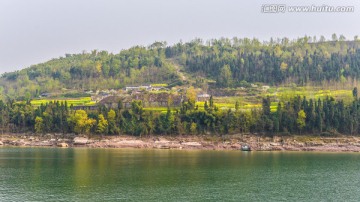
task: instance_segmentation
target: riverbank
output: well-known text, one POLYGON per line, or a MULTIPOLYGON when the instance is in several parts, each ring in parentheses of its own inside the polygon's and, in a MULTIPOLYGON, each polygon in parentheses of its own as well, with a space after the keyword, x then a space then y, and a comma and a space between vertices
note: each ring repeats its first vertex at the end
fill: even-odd
POLYGON ((271 137, 251 135, 227 135, 222 137, 212 136, 181 136, 167 137, 161 136, 144 137, 122 136, 92 136, 92 137, 68 135, 51 135, 37 136, 21 134, 7 134, 0 137, 0 145, 7 146, 49 147, 77 147, 100 148, 143 148, 166 149, 189 149, 212 150, 240 150, 242 145, 249 145, 253 151, 318 151, 341 152, 360 152, 360 137, 347 136, 339 137, 293 136, 277 136, 271 137))

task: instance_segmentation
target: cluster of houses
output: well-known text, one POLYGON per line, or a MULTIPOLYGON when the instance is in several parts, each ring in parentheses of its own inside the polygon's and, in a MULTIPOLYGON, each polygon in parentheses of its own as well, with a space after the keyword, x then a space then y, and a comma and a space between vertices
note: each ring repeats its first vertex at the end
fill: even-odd
POLYGON ((210 95, 206 93, 201 93, 203 94, 198 94, 197 96, 197 100, 198 102, 202 102, 209 101, 211 96, 212 95, 210 95))
POLYGON ((130 91, 138 91, 142 90, 149 91, 166 91, 170 90, 165 86, 167 85, 150 85, 152 84, 148 85, 133 86, 129 86, 125 87, 125 91, 129 92, 130 91))
MULTIPOLYGON (((148 84, 150 85, 128 86, 123 89, 126 93, 120 93, 116 91, 112 90, 108 91, 104 91, 93 93, 92 99, 98 103, 94 106, 77 106, 73 107, 74 110, 81 109, 86 109, 93 110, 98 108, 98 106, 104 106, 108 108, 130 108, 132 101, 137 100, 142 101, 143 107, 179 107, 186 98, 183 89, 180 90, 174 93, 169 92, 169 89, 164 85, 148 84)), ((209 101, 211 96, 206 93, 199 93, 197 96, 197 101, 202 102, 209 101)), ((267 91, 271 86, 263 86, 260 88, 264 91, 267 91)), ((256 85, 251 83, 251 87, 259 87, 256 85)))
MULTIPOLYGON (((96 110, 100 106, 104 106, 107 108, 117 109, 120 108, 130 108, 131 104, 134 100, 142 101, 143 107, 180 107, 183 101, 186 101, 186 96, 182 93, 159 92, 155 93, 149 92, 138 92, 136 93, 129 94, 109 95, 104 97, 93 106, 75 106, 71 108, 74 110, 96 110)), ((204 102, 209 100, 211 96, 205 93, 197 94, 197 101, 204 102)))
POLYGON ((102 91, 100 92, 92 93, 92 100, 97 102, 97 104, 93 106, 75 106, 71 109, 76 110, 82 109, 85 110, 92 110, 96 109, 100 106, 104 106, 108 108, 130 108, 132 101, 137 100, 142 101, 143 107, 176 107, 181 106, 181 104, 185 98, 184 94, 182 92, 170 93, 168 88, 164 85, 160 84, 156 85, 151 85, 129 86, 125 87, 123 93, 119 92, 102 91))
POLYGON ((184 99, 184 96, 181 94, 173 94, 165 92, 161 92, 163 93, 148 93, 136 94, 125 96, 110 96, 106 98, 105 98, 99 102, 99 105, 102 105, 108 108, 130 108, 131 106, 132 101, 135 100, 142 101, 143 107, 176 107, 180 106, 184 99))

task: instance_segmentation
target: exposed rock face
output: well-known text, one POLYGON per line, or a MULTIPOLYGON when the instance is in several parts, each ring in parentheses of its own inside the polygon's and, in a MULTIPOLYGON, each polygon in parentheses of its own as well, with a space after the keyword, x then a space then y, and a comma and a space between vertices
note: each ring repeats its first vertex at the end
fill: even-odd
POLYGON ((198 142, 186 142, 181 144, 184 145, 192 147, 201 147, 202 145, 198 142))
POLYGON ((88 142, 88 138, 80 137, 76 137, 75 139, 74 137, 73 143, 74 141, 74 145, 86 145, 88 142))
POLYGON ((140 140, 120 140, 122 141, 118 141, 117 144, 121 145, 122 147, 137 148, 144 148, 146 144, 146 143, 140 140))
POLYGON ((322 137, 300 136, 269 137, 261 136, 257 134, 235 135, 220 137, 198 136, 152 137, 117 136, 96 138, 78 137, 73 138, 75 134, 61 135, 61 139, 49 135, 45 136, 33 136, 13 135, 3 135, 0 140, 0 145, 19 146, 28 146, 35 147, 39 146, 54 147, 71 147, 76 146, 80 147, 103 148, 144 148, 167 149, 194 149, 217 150, 237 150, 241 149, 241 145, 249 145, 253 151, 320 151, 343 152, 360 152, 360 138, 356 137, 334 137, 330 138, 322 137))
POLYGON ((58 142, 57 147, 62 147, 65 148, 70 146, 66 143, 59 143, 58 142))
POLYGON ((55 144, 49 141, 43 141, 41 142, 37 142, 34 144, 31 145, 34 146, 46 146, 50 147, 54 145, 55 144))
POLYGON ((14 144, 12 145, 19 146, 25 146, 25 141, 22 139, 19 140, 11 142, 14 144))
POLYGON ((181 144, 177 141, 171 141, 164 139, 160 139, 162 140, 156 140, 153 145, 154 145, 153 148, 162 149, 181 148, 181 144))
POLYGON ((325 143, 314 141, 307 141, 309 142, 305 142, 306 147, 307 146, 311 146, 309 147, 314 146, 323 146, 324 144, 325 143))

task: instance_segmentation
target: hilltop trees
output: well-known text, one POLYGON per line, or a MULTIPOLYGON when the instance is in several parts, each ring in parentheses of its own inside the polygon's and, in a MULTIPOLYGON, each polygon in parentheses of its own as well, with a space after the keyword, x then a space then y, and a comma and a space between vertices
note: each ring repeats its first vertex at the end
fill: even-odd
MULTIPOLYGON (((245 133, 322 134, 329 133, 358 134, 360 129, 360 103, 357 88, 352 89, 353 99, 351 104, 329 97, 322 100, 296 96, 285 102, 276 103, 268 97, 264 98, 261 109, 242 110, 237 102, 234 109, 219 109, 212 97, 204 105, 204 111, 196 105, 196 91, 191 85, 196 78, 196 85, 200 86, 209 84, 212 88, 225 88, 248 87, 257 82, 275 85, 289 84, 294 85, 329 85, 327 84, 354 85, 360 78, 360 43, 356 36, 353 41, 346 41, 345 36, 333 34, 331 41, 326 41, 325 37, 305 37, 294 40, 286 38, 261 42, 256 39, 225 38, 204 42, 198 39, 185 43, 179 43, 169 46, 163 42, 157 42, 147 47, 136 46, 116 54, 96 50, 89 53, 71 54, 19 71, 3 74, 0 79, 0 122, 1 130, 7 132, 63 133, 91 134, 95 133, 113 135, 126 134, 139 136, 146 135, 195 134, 221 134, 237 132, 245 133), (53 102, 34 108, 28 101, 46 92, 61 91, 66 87, 79 91, 109 88, 118 89, 132 84, 155 83, 167 83, 172 86, 185 84, 189 86, 186 97, 179 109, 169 109, 164 112, 143 110, 141 102, 135 101, 126 107, 120 102, 116 110, 103 107, 97 111, 70 110, 66 103, 53 102), (188 81, 183 81, 179 76, 184 71, 188 77, 188 81)), ((173 103, 170 98, 167 103, 173 103)))
POLYGON ((93 51, 89 53, 84 52, 80 54, 66 54, 66 56, 51 60, 45 63, 36 65, 24 70, 11 73, 7 73, 3 74, 0 83, 4 85, 4 92, 17 98, 19 94, 23 95, 28 91, 33 98, 39 92, 48 92, 58 90, 62 88, 75 88, 79 90, 87 89, 92 90, 102 87, 111 88, 120 88, 127 84, 142 83, 169 83, 178 80, 178 76, 173 70, 173 65, 165 60, 164 48, 160 47, 152 48, 147 48, 138 46, 123 51, 116 55, 103 51, 93 51))
POLYGON ((222 87, 231 87, 233 83, 232 78, 232 73, 230 69, 230 67, 229 65, 225 65, 221 68, 219 76, 217 79, 217 84, 222 87))
POLYGON ((0 81, 0 95, 4 100, 4 95, 27 100, 42 93, 60 90, 64 88, 74 88, 80 90, 94 90, 100 88, 120 88, 127 85, 146 83, 164 83, 173 84, 180 83, 179 71, 184 71, 189 74, 216 82, 216 86, 221 88, 242 86, 245 82, 249 83, 260 82, 270 84, 291 84, 304 85, 308 84, 323 85, 328 82, 347 84, 360 79, 360 42, 355 36, 354 41, 347 41, 341 34, 339 38, 335 33, 331 41, 326 41, 325 37, 320 37, 319 41, 313 40, 312 43, 309 36, 293 40, 285 38, 261 43, 258 39, 238 38, 229 39, 225 38, 209 40, 205 43, 199 39, 184 43, 180 43, 170 46, 163 42, 157 42, 148 47, 136 46, 116 54, 109 53, 105 51, 94 51, 90 53, 70 54, 20 71, 2 74, 0 81))

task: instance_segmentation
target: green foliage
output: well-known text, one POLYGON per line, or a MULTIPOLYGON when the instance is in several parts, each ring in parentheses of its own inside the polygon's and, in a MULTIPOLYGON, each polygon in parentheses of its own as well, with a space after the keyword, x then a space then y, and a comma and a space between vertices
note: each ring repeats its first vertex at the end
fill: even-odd
POLYGON ((189 102, 190 102, 194 104, 195 104, 196 100, 197 93, 196 92, 193 86, 192 86, 188 88, 186 92, 186 96, 189 102))
POLYGON ((360 50, 358 41, 345 41, 343 37, 334 35, 333 42, 327 42, 321 39, 321 43, 314 42, 310 43, 307 36, 294 41, 282 40, 278 42, 261 43, 256 39, 231 39, 210 40, 205 44, 200 40, 168 46, 163 42, 156 42, 147 48, 138 46, 122 51, 118 54, 110 54, 105 51, 92 51, 91 53, 71 54, 20 71, 3 74, 0 80, 0 96, 6 102, 0 101, 0 121, 2 130, 10 132, 21 132, 34 131, 38 133, 56 132, 69 133, 97 133, 114 135, 123 134, 138 135, 205 134, 223 134, 239 132, 258 132, 294 134, 304 132, 316 134, 331 131, 354 135, 360 133, 360 102, 357 98, 357 87, 352 90, 323 90, 312 86, 319 84, 324 85, 338 84, 348 86, 360 78, 360 50), (144 108, 140 101, 131 102, 131 109, 120 106, 115 110, 103 109, 96 111, 71 111, 68 106, 86 105, 91 106, 95 104, 87 94, 77 93, 90 90, 115 89, 134 84, 155 83, 154 86, 170 86, 195 83, 195 78, 197 86, 219 88, 247 87, 240 93, 247 93, 254 101, 244 101, 242 95, 237 98, 210 98, 209 102, 196 102, 196 91, 191 84, 187 91, 187 98, 179 108, 144 108), (51 99, 41 99, 29 101, 43 93, 76 92, 63 95, 73 97, 58 101, 51 99), (279 86, 286 84, 292 88, 281 87, 260 93, 255 87, 250 88, 252 84, 260 84, 279 86), (190 75, 189 82, 179 75, 190 75), (65 89, 75 89, 70 91, 65 89))
POLYGON ((36 117, 35 120, 35 132, 39 134, 43 133, 44 131, 44 122, 43 118, 39 117, 36 117))
POLYGON ((107 114, 108 121, 108 125, 109 131, 108 129, 109 134, 114 135, 119 134, 119 129, 116 123, 116 112, 114 110, 110 110, 107 114))
MULTIPOLYGON (((0 80, 0 84, 4 86, 5 93, 15 97, 25 94, 23 93, 29 91, 34 98, 38 92, 58 92, 64 89, 75 89, 81 92, 84 90, 109 89, 118 89, 128 85, 147 83, 158 83, 165 87, 167 83, 171 83, 179 79, 175 71, 172 63, 166 61, 164 53, 164 48, 152 49, 138 46, 122 51, 116 55, 107 53, 106 51, 92 51, 91 53, 73 54, 67 54, 66 56, 51 60, 45 63, 34 65, 29 68, 13 73, 5 73, 0 80)), ((77 93, 75 94, 66 94, 65 97, 79 97, 90 96, 84 93, 77 93)))
POLYGON ((298 128, 301 130, 305 127, 306 123, 305 124, 306 119, 306 115, 304 111, 305 110, 301 110, 298 112, 297 125, 298 123, 298 128))
MULTIPOLYGON (((292 83, 297 86, 321 84, 328 82, 337 82, 344 85, 360 78, 360 73, 357 69, 360 65, 360 44, 358 40, 351 41, 339 40, 331 42, 309 42, 309 37, 304 37, 291 41, 283 39, 278 42, 261 43, 258 39, 238 38, 229 39, 223 38, 218 40, 214 39, 204 43, 200 40, 196 40, 185 43, 180 43, 170 46, 152 46, 146 47, 136 46, 116 54, 111 54, 105 51, 92 51, 91 53, 71 54, 40 64, 34 65, 29 68, 20 71, 2 74, 0 84, 3 88, 2 93, 11 97, 30 96, 24 94, 29 91, 31 97, 36 97, 43 92, 59 92, 63 89, 76 89, 79 93, 85 90, 110 89, 118 89, 128 85, 151 83, 158 86, 164 86, 168 84, 172 86, 187 83, 181 75, 200 75, 208 81, 217 81, 215 86, 222 87, 247 87, 252 83, 260 82, 270 84, 288 84, 292 83)), ((80 93, 78 97, 86 94, 80 93)))
POLYGON ((190 128, 190 133, 194 135, 197 134, 197 124, 195 123, 191 123, 190 128))
POLYGON ((354 98, 357 98, 358 96, 358 92, 357 87, 355 87, 352 92, 354 98))
POLYGON ((131 108, 107 109, 102 107, 97 111, 87 111, 81 110, 71 111, 67 104, 58 101, 42 104, 35 108, 29 103, 10 100, 6 103, 0 101, 0 127, 5 132, 25 132, 34 131, 38 133, 66 133, 89 134, 97 133, 107 135, 113 135, 126 134, 139 136, 146 135, 200 134, 215 134, 248 133, 265 133, 298 134, 304 132, 308 134, 319 134, 328 132, 332 134, 356 135, 360 133, 360 99, 352 99, 351 103, 347 104, 342 100, 336 100, 330 96, 322 100, 296 96, 288 101, 272 102, 271 97, 264 98, 261 106, 253 105, 245 109, 243 105, 236 111, 233 104, 227 103, 223 104, 213 103, 214 108, 203 102, 198 102, 199 107, 194 107, 191 102, 183 102, 180 109, 172 109, 168 108, 164 111, 148 111, 143 109, 141 101, 132 101, 131 108), (227 104, 231 108, 225 108, 227 104))
POLYGON ((232 86, 233 83, 232 78, 232 73, 229 65, 224 65, 222 69, 221 68, 219 76, 217 80, 217 84, 222 87, 228 87, 232 86))
POLYGON ((78 134, 87 134, 89 133, 91 128, 95 125, 96 122, 97 121, 91 118, 88 118, 88 115, 86 111, 82 110, 77 110, 75 113, 71 114, 69 118, 68 117, 68 122, 72 125, 73 129, 74 132, 78 134))
POLYGON ((238 101, 236 101, 235 106, 235 110, 238 111, 240 107, 240 105, 238 101))
POLYGON ((166 113, 161 113, 157 119, 155 121, 156 125, 155 130, 157 133, 162 134, 170 135, 176 133, 175 128, 175 118, 172 112, 171 112, 169 108, 166 113))
POLYGON ((100 114, 98 118, 98 122, 96 132, 100 134, 104 134, 107 133, 108 126, 108 122, 105 118, 104 115, 100 114))

